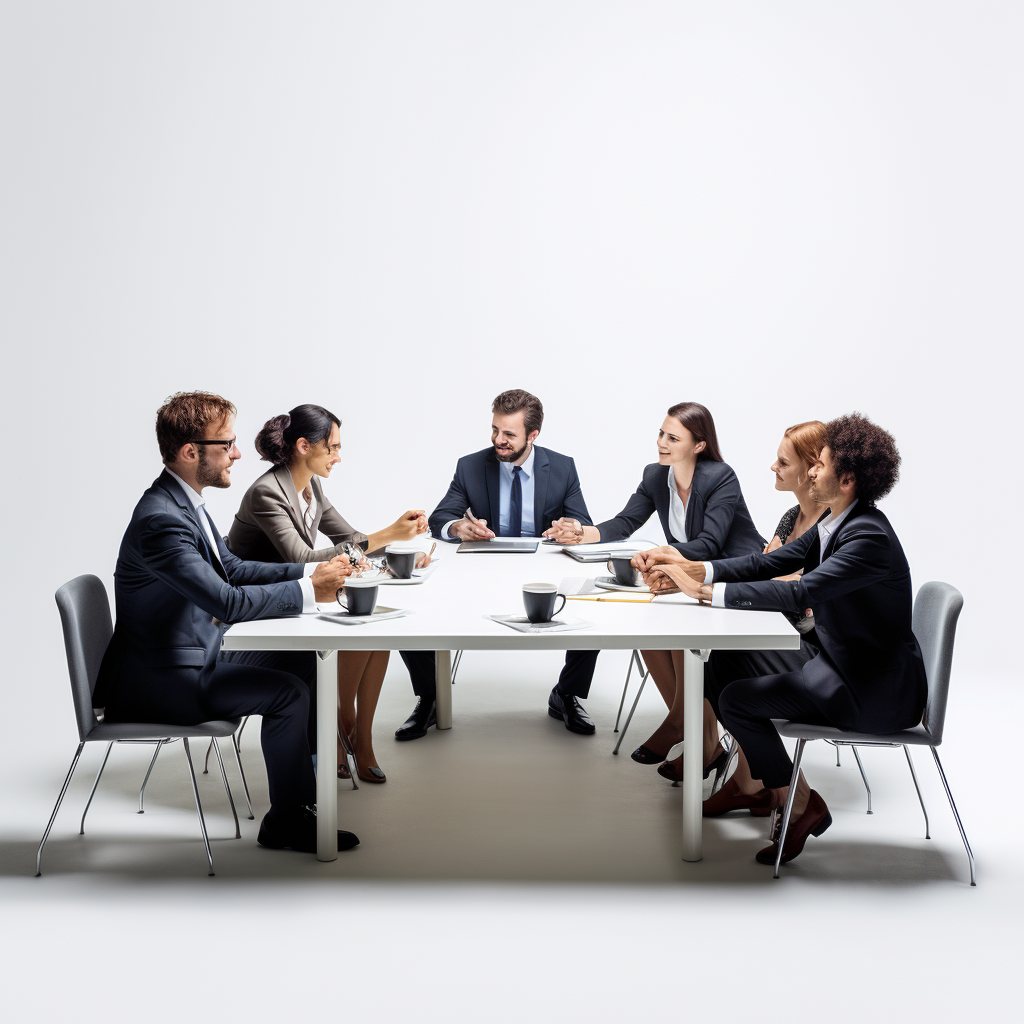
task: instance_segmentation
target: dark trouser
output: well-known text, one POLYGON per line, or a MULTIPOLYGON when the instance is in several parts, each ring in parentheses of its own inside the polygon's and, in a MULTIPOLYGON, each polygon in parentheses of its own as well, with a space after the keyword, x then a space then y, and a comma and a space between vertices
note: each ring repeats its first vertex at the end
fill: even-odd
MULTIPOLYGON (((555 688, 561 693, 583 699, 588 696, 599 651, 567 651, 564 665, 555 688)), ((436 696, 436 677, 435 654, 431 651, 401 651, 400 654, 409 671, 415 695, 433 701, 436 696)))
POLYGON ((232 718, 255 714, 262 716, 261 743, 267 772, 272 816, 293 816, 302 806, 316 803, 315 781, 310 754, 315 749, 316 727, 316 656, 314 652, 247 651, 222 653, 202 701, 202 719, 232 718))
POLYGON ((704 666, 704 695, 711 705, 716 717, 721 721, 719 699, 722 691, 735 680, 799 670, 818 650, 803 639, 799 650, 761 650, 747 651, 713 650, 704 666))
POLYGON ((797 670, 736 680, 723 688, 719 700, 722 722, 739 743, 746 756, 752 777, 761 780, 765 787, 774 789, 789 786, 793 765, 772 720, 779 719, 851 729, 857 726, 857 707, 850 690, 824 658, 819 656, 797 670))

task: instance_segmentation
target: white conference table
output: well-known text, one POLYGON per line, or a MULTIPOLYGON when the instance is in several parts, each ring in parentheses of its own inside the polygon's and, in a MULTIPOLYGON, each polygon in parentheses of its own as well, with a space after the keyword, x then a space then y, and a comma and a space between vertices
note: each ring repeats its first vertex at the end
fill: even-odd
POLYGON ((686 651, 682 853, 685 861, 699 861, 702 855, 702 736, 703 662, 690 649, 798 649, 800 636, 780 613, 710 608, 677 594, 639 604, 568 600, 564 613, 592 623, 589 628, 561 633, 524 634, 486 618, 488 614, 523 615, 521 585, 530 582, 558 583, 565 577, 608 575, 605 563, 578 563, 557 549, 542 547, 535 553, 456 553, 456 546, 439 542, 435 570, 421 585, 381 585, 377 604, 410 610, 406 616, 360 625, 335 624, 314 614, 236 623, 224 634, 224 650, 310 650, 318 653, 318 685, 317 858, 322 861, 337 860, 337 651, 342 650, 436 650, 437 728, 443 731, 452 727, 451 663, 453 650, 631 650, 636 648, 686 651))

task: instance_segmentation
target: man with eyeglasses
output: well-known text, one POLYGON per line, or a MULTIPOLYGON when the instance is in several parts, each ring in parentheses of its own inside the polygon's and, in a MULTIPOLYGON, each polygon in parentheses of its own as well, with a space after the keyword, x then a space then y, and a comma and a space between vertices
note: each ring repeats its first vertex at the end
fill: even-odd
MULTIPOLYGON (((165 469, 138 502, 122 541, 115 570, 116 626, 98 675, 93 705, 104 708, 105 721, 163 722, 186 725, 256 714, 262 716, 261 741, 267 769, 271 806, 262 822, 257 842, 266 847, 316 852, 315 785, 311 749, 315 739, 315 655, 311 652, 221 652, 222 635, 232 622, 297 614, 334 601, 352 567, 344 556, 310 566, 243 561, 229 551, 206 510, 202 493, 205 487, 229 488, 233 463, 241 456, 234 433, 235 407, 224 398, 204 391, 172 395, 157 413, 156 434, 165 469)), ((350 849, 359 843, 354 833, 338 831, 338 850, 350 849)))

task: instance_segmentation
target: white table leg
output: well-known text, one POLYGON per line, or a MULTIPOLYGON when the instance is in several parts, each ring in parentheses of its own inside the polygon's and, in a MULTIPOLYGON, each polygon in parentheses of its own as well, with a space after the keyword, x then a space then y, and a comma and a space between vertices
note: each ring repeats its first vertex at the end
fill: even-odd
POLYGON ((687 861, 698 861, 702 858, 703 721, 703 661, 687 649, 684 656, 684 737, 683 764, 684 776, 682 785, 683 815, 682 860, 687 861))
POLYGON ((435 651, 436 671, 436 729, 441 730, 447 730, 452 728, 452 655, 450 650, 435 651))
POLYGON ((317 860, 322 861, 334 861, 338 858, 337 841, 337 715, 338 709, 337 686, 337 651, 318 651, 317 668, 317 776, 316 786, 317 806, 317 860))

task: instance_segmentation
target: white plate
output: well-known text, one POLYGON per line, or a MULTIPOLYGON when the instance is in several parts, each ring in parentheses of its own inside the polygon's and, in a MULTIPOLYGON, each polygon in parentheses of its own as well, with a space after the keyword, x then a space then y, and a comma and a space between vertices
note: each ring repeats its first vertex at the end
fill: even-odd
POLYGON ((601 589, 634 593, 651 593, 650 588, 644 584, 633 586, 620 584, 611 576, 596 577, 595 585, 601 589))

